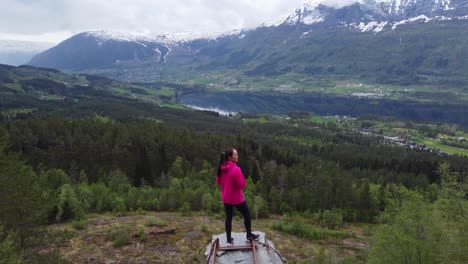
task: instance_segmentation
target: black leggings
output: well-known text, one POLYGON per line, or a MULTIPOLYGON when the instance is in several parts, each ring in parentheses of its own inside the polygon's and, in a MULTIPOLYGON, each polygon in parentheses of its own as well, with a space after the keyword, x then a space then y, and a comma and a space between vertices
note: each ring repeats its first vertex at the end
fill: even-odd
POLYGON ((226 217, 225 220, 225 227, 227 239, 227 241, 229 241, 231 237, 232 224, 233 212, 233 207, 237 207, 236 208, 243 216, 244 220, 244 224, 248 237, 251 233, 251 217, 249 209, 245 201, 243 203, 235 205, 225 204, 224 205, 226 217))

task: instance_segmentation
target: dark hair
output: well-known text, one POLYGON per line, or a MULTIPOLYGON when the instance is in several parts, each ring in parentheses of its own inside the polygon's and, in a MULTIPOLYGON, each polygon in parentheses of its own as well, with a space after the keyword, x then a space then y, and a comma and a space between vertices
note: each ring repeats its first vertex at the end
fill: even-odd
POLYGON ((221 174, 221 169, 222 165, 223 165, 230 159, 228 158, 233 156, 234 148, 232 147, 230 147, 225 150, 225 151, 221 153, 217 173, 218 178, 221 174))

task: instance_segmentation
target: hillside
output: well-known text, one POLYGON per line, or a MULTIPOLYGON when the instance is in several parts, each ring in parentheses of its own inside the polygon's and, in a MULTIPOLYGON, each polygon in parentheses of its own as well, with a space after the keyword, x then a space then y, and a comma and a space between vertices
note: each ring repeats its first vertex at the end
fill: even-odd
POLYGON ((140 37, 114 34, 105 31, 80 33, 31 59, 31 65, 98 74, 120 80, 152 82, 158 81, 187 82, 199 76, 211 76, 215 75, 258 76, 273 80, 284 75, 295 73, 299 75, 298 79, 311 78, 320 81, 324 79, 357 80, 361 82, 400 85, 429 85, 439 87, 465 87, 468 82, 467 77, 468 39, 464 33, 468 27, 467 10, 463 1, 442 2, 436 1, 380 1, 368 0, 341 7, 331 7, 324 4, 306 4, 294 13, 276 23, 266 23, 254 29, 237 31, 216 36, 200 37, 196 35, 182 39, 163 36, 140 37))
POLYGON ((108 102, 114 105, 137 105, 143 103, 161 106, 167 104, 173 104, 174 100, 174 89, 169 87, 155 86, 155 85, 147 87, 123 83, 103 77, 86 74, 76 75, 67 74, 53 69, 39 68, 28 66, 21 66, 17 67, 5 65, 0 65, 0 93, 2 98, 1 105, 1 109, 3 118, 8 118, 17 114, 23 114, 38 110, 47 112, 52 110, 67 109, 70 111, 74 106, 78 108, 93 104, 97 107, 101 106, 108 102))

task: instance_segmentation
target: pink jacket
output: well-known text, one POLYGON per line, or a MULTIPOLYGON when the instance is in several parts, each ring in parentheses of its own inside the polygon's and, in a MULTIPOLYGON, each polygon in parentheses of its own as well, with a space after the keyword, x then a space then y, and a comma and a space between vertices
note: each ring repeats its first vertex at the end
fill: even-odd
POLYGON ((242 191, 246 184, 246 181, 242 172, 235 162, 228 161, 226 164, 222 165, 221 170, 221 175, 216 177, 216 183, 221 186, 221 191, 223 203, 227 204, 236 205, 244 202, 244 195, 242 191))

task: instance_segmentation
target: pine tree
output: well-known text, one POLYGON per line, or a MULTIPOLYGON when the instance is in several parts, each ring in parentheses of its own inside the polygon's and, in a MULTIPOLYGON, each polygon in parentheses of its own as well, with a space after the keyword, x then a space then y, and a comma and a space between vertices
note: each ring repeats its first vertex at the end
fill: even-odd
POLYGON ((50 196, 44 192, 45 186, 40 185, 39 177, 35 173, 32 168, 28 166, 15 155, 1 155, 0 160, 0 222, 8 229, 16 230, 20 238, 20 244, 23 245, 25 239, 28 235, 30 229, 38 225, 45 224, 47 217, 47 212, 51 206, 50 196))

